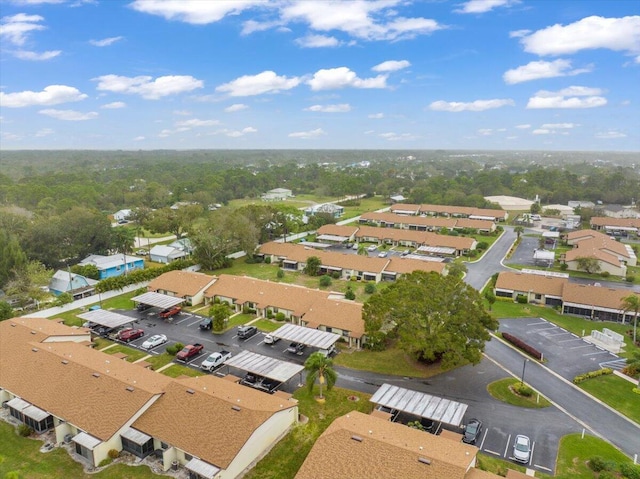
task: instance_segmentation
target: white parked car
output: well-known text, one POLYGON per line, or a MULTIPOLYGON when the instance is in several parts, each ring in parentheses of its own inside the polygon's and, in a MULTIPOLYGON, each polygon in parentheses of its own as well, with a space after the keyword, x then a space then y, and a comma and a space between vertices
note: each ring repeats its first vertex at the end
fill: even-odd
POLYGON ((366 249, 370 252, 376 251, 377 247, 376 245, 371 245, 366 249))
POLYGON ((388 255, 388 253, 383 251, 384 252, 380 252, 378 255, 379 258, 386 258, 388 255))
POLYGON ((149 350, 167 342, 167 336, 162 334, 157 335, 152 336, 142 343, 141 348, 149 350))
POLYGON ((267 344, 274 344, 280 340, 280 338, 272 335, 273 334, 266 334, 264 338, 264 343, 267 344))
POLYGON ((515 439, 513 454, 515 460, 521 463, 529 463, 531 452, 531 447, 530 440, 527 436, 521 435, 517 435, 515 439))

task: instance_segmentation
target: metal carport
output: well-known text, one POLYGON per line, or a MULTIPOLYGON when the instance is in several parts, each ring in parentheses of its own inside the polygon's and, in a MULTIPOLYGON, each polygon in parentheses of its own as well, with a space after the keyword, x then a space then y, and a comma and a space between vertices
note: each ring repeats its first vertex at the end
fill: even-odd
POLYGON ((291 324, 285 324, 270 334, 273 336, 289 341, 303 344, 320 349, 330 349, 341 337, 340 335, 302 326, 291 324))
POLYGON ((460 427, 468 405, 454 401, 434 396, 424 393, 399 387, 384 383, 369 400, 373 403, 392 409, 435 421, 451 425, 456 427, 460 427))
POLYGON ((133 297, 132 300, 136 302, 141 303, 155 307, 165 309, 170 308, 179 304, 185 302, 185 299, 179 298, 158 293, 154 292, 147 292, 140 295, 133 297))
POLYGON ((281 383, 285 383, 297 374, 301 374, 305 366, 280 360, 245 350, 224 362, 225 366, 242 370, 255 375, 271 379, 281 383))
POLYGON ((107 328, 114 329, 129 323, 133 323, 137 321, 137 319, 125 315, 102 309, 90 311, 84 313, 78 314, 79 318, 89 321, 93 323, 107 328))

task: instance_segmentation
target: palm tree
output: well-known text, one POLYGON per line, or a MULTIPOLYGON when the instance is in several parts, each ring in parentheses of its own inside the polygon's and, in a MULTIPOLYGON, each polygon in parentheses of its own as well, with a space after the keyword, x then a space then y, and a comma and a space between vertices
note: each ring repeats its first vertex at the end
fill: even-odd
POLYGON ((630 312, 634 312, 633 325, 633 343, 635 346, 637 337, 636 334, 638 319, 638 315, 640 311, 640 295, 632 293, 622 299, 622 308, 624 313, 630 312))
POLYGON ((337 374, 333 368, 333 361, 328 357, 319 352, 317 352, 310 355, 306 361, 304 366, 308 373, 306 378, 306 382, 309 392, 313 390, 314 385, 317 379, 320 386, 319 398, 323 400, 322 389, 325 382, 327 386, 327 390, 331 390, 337 379, 337 374))
POLYGON ((517 235, 517 239, 519 239, 521 235, 524 231, 524 228, 521 226, 516 226, 514 229, 514 231, 517 235))

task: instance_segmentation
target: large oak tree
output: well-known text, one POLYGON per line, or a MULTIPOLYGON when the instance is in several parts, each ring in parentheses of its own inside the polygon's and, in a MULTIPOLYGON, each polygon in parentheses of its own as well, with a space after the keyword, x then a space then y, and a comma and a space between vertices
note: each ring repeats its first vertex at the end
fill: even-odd
POLYGON ((417 359, 431 363, 441 360, 443 367, 450 367, 469 363, 476 364, 480 362, 485 342, 490 340, 489 330, 497 330, 498 324, 485 309, 479 292, 456 277, 416 271, 398 280, 386 289, 371 296, 364 306, 363 313, 367 335, 374 345, 384 344, 385 333, 392 331, 397 333, 399 347, 417 359))

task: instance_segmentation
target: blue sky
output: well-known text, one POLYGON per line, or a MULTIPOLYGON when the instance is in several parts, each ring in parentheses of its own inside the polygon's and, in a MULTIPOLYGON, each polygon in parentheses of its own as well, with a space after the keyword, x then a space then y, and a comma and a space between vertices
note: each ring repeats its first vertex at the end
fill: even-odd
POLYGON ((0 149, 193 149, 296 148, 572 150, 640 151, 640 2, 633 0, 448 0, 297 1, 293 0, 0 0, 0 149))

